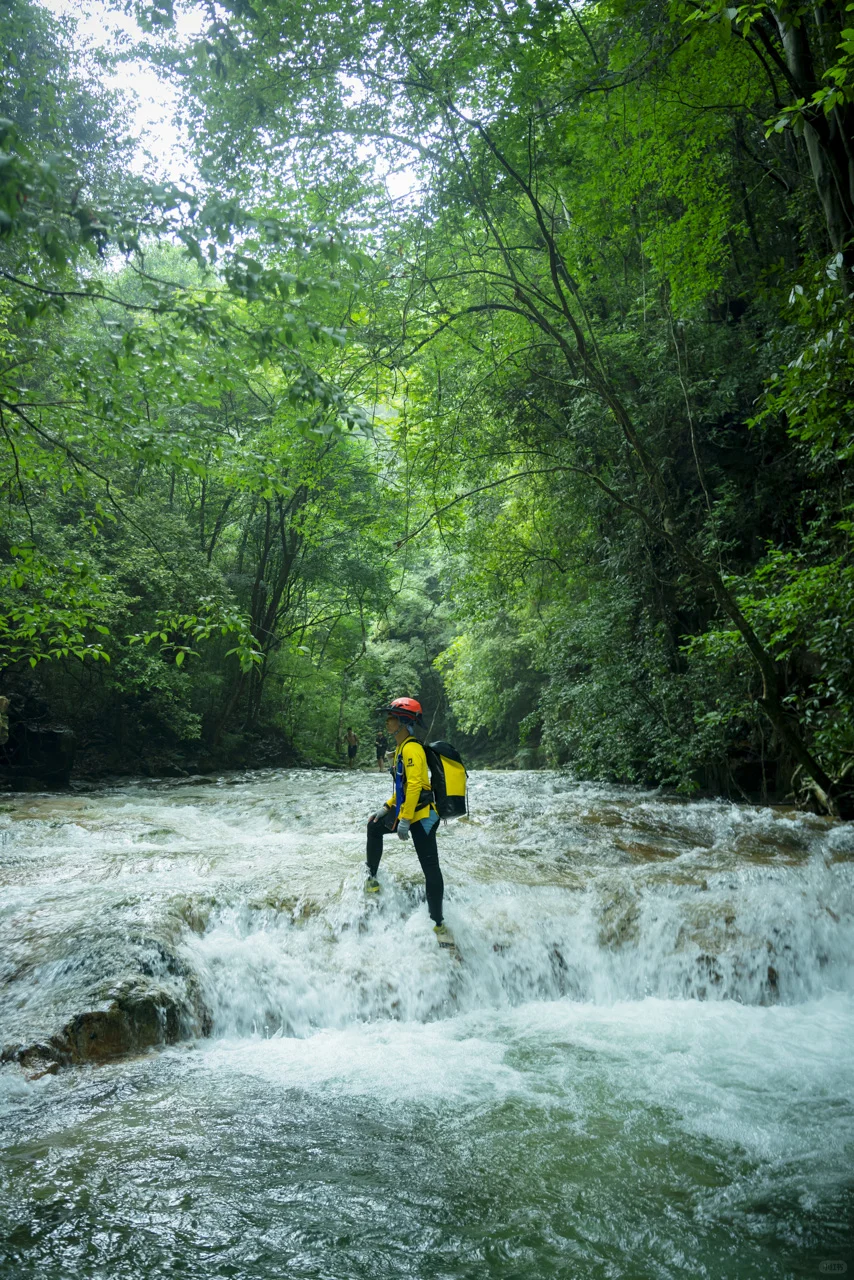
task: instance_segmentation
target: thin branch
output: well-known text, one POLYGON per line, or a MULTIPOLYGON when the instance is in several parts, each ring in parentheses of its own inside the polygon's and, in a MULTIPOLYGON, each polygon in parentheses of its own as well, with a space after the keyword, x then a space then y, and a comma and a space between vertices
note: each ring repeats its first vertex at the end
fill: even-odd
POLYGON ((94 301, 108 301, 127 310, 148 313, 155 311, 161 312, 174 310, 173 308, 157 307, 150 305, 134 304, 108 294, 84 290, 71 290, 53 289, 24 280, 5 269, 0 267, 0 275, 7 280, 29 290, 51 297, 68 298, 78 298, 94 301))
POLYGON ((569 9, 571 14, 590 50, 595 63, 601 66, 601 60, 584 25, 582 23, 574 7, 570 2, 569 9))
POLYGON ((0 426, 10 448, 14 460, 15 474, 21 501, 27 516, 31 536, 35 542, 35 531, 31 512, 28 503, 22 480, 18 453, 11 435, 6 425, 2 405, 0 405, 0 426))
POLYGON ((414 529, 394 544, 398 549, 411 540, 447 511, 479 493, 494 489, 515 480, 560 473, 568 473, 578 475, 593 483, 623 508, 636 516, 649 528, 660 537, 661 531, 656 523, 640 508, 620 495, 595 474, 580 467, 562 464, 551 467, 514 473, 477 487, 457 496, 437 509, 414 529))
POLYGON ((4 401, 0 401, 0 414, 4 407, 17 416, 34 432, 54 448, 65 454, 74 466, 92 474, 103 484, 109 501, 124 519, 142 535, 144 539, 157 553, 168 569, 181 581, 187 581, 180 572, 175 568, 166 555, 144 526, 133 519, 122 506, 114 495, 109 477, 105 476, 92 464, 88 462, 69 446, 53 437, 50 433, 40 427, 21 411, 20 406, 4 401))

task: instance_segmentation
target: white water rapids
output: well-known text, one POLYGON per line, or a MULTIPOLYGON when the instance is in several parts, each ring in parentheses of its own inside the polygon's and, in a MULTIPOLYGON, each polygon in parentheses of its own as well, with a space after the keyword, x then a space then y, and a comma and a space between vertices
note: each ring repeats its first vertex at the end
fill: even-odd
POLYGON ((136 784, 80 795, 10 797, 0 805, 0 1042, 8 1060, 0 1072, 0 1275, 12 1277, 332 1277, 763 1277, 854 1272, 854 830, 804 815, 574 784, 556 773, 474 774, 471 819, 439 830, 447 919, 458 942, 459 961, 436 947, 413 846, 387 838, 378 901, 363 895, 364 822, 388 788, 379 776, 289 770, 221 779, 210 785, 136 784), (170 1046, 43 1073, 13 1060, 15 1046, 45 1045, 78 1015, 111 1008, 131 990, 170 1008, 170 1046))

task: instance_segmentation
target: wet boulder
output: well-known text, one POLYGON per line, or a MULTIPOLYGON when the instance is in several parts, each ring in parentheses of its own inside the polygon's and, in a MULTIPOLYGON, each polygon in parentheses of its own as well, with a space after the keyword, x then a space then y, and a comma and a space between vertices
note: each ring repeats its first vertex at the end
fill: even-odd
POLYGON ((94 1009, 80 1013, 67 1023, 57 1041, 57 1045, 73 1063, 113 1058, 162 1044, 175 1043, 179 1037, 180 1012, 176 999, 157 987, 139 981, 125 983, 116 993, 114 998, 94 1009))
POLYGON ((182 1039, 211 1034, 211 1019, 196 990, 171 989, 142 977, 125 979, 109 991, 104 999, 70 1018, 60 1030, 46 1040, 28 1044, 8 1045, 0 1053, 0 1063, 18 1063, 33 1078, 56 1071, 59 1067, 101 1062, 164 1045, 175 1043, 182 1039))
POLYGON ((15 1063, 25 1070, 31 1080, 36 1080, 48 1074, 56 1074, 60 1066, 59 1057, 54 1046, 48 1043, 35 1042, 30 1045, 7 1046, 0 1053, 0 1063, 15 1063))

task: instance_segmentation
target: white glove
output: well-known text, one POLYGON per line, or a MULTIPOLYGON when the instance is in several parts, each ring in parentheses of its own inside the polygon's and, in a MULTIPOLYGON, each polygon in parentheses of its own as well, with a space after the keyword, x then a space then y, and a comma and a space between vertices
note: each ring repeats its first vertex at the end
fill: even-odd
POLYGON ((408 820, 403 819, 399 821, 396 832, 399 838, 404 841, 409 838, 411 822, 408 820))
POLYGON ((388 806, 384 805, 382 809, 381 809, 371 816, 370 821, 377 822, 384 822, 388 816, 390 811, 388 806))

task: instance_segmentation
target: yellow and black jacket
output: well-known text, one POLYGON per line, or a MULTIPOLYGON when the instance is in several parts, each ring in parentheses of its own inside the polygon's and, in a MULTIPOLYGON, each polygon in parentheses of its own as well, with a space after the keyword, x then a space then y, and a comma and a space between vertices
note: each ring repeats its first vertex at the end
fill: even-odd
POLYGON ((422 794, 430 791, 430 780, 424 747, 414 737, 410 736, 394 750, 393 773, 395 781, 395 793, 387 803, 397 819, 419 821, 429 815, 431 808, 430 801, 422 802, 422 794))

